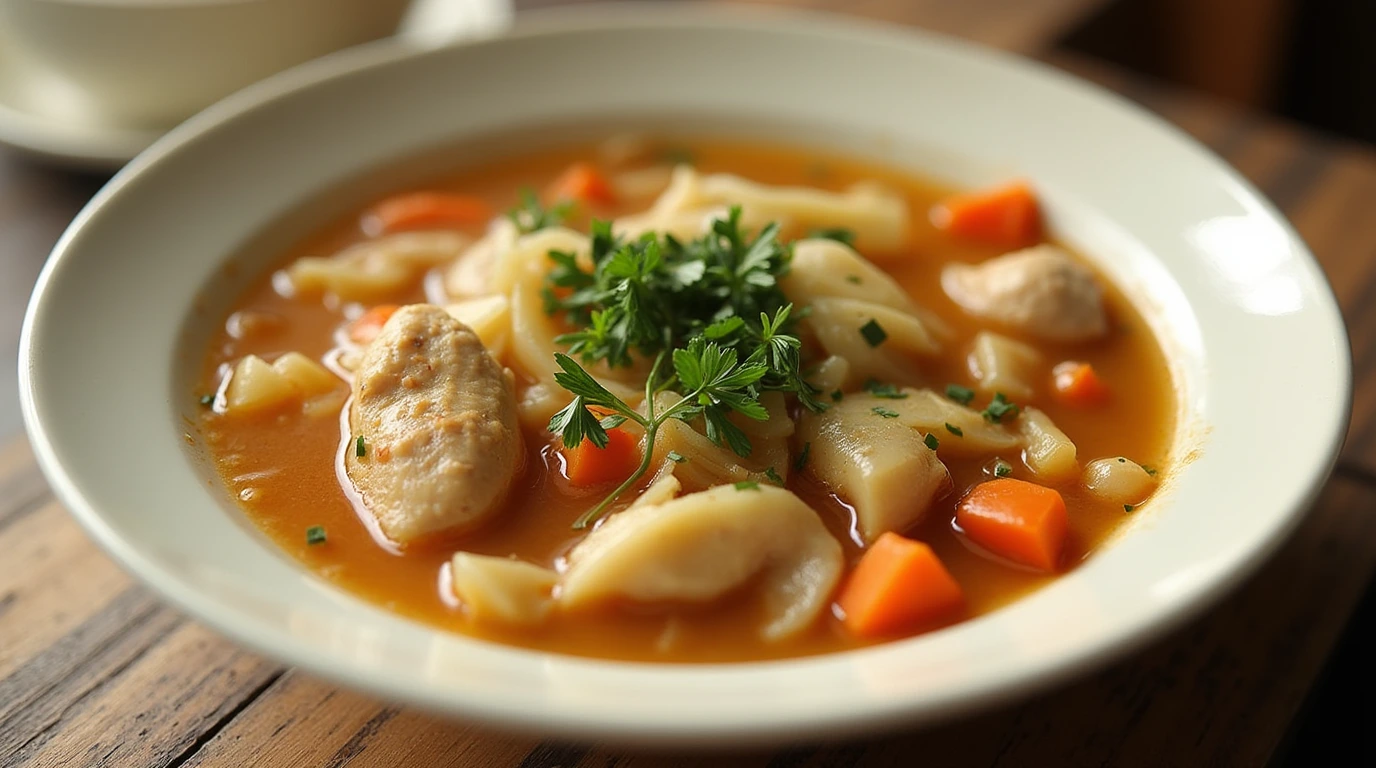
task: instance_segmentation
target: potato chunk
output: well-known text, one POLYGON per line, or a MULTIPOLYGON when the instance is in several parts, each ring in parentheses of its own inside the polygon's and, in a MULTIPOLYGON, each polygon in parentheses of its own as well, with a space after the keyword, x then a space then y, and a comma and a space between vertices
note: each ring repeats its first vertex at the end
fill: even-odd
POLYGON ((951 488, 951 480, 946 467, 924 440, 924 435, 896 416, 887 417, 874 411, 904 401, 880 400, 863 396, 850 396, 820 414, 807 413, 800 422, 798 440, 810 444, 807 470, 855 508, 860 533, 868 543, 887 531, 901 532, 916 524, 923 518, 933 501, 951 488))
POLYGON ((528 626, 542 623, 555 603, 552 593, 559 577, 555 571, 520 560, 459 552, 451 559, 450 574, 453 591, 468 616, 476 621, 528 626))

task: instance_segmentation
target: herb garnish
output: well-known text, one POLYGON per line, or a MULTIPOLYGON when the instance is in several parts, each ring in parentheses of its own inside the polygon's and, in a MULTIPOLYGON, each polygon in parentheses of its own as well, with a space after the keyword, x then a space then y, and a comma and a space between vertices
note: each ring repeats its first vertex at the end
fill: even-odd
POLYGON ((960 428, 948 422, 944 424, 946 430, 952 434, 958 437, 963 437, 963 430, 960 428))
POLYGON ((520 234, 527 234, 547 228, 558 226, 567 218, 573 207, 571 202, 562 202, 547 208, 541 204, 536 194, 529 187, 521 190, 521 204, 507 211, 507 216, 516 227, 520 234))
POLYGON ((780 476, 772 466, 766 469, 764 473, 768 480, 774 484, 781 487, 785 486, 785 482, 781 476, 780 476))
POLYGON ((982 416, 991 423, 1001 423, 1005 418, 1009 419, 1016 418, 1020 411, 1020 407, 1010 401, 1001 393, 996 393, 990 403, 982 412, 982 416))
POLYGON ((956 384, 948 384, 944 392, 948 398, 962 405, 968 406, 974 398, 975 393, 972 389, 956 384))
POLYGON ((671 449, 666 455, 666 458, 676 463, 683 463, 689 460, 678 452, 671 449))
POLYGON ((886 332, 882 327, 875 319, 871 318, 868 322, 861 326, 859 330, 860 334, 871 347, 878 347, 887 340, 888 336, 886 332))
POLYGON ((923 443, 930 449, 934 451, 938 449, 939 445, 939 440, 934 433, 928 433, 924 438, 923 443))
POLYGON ((734 483, 735 489, 739 491, 752 490, 758 491, 760 488, 759 483, 755 481, 748 481, 739 481, 734 483))
POLYGON ((811 442, 805 442, 801 451, 794 461, 793 466, 794 471, 799 472, 803 471, 807 464, 810 456, 811 442))
POLYGON ((1155 468, 1147 465, 1141 465, 1143 470, 1150 476, 1155 476, 1159 472, 1155 468))
POLYGON ((884 399, 905 399, 909 397, 908 393, 903 392, 893 384, 881 382, 876 379, 871 378, 864 383, 863 388, 874 397, 884 399))
POLYGON ((846 275, 845 280, 849 283, 857 285, 861 284, 861 278, 857 275, 846 275))
POLYGON ((1131 512, 1135 510, 1135 505, 1129 504, 1123 504, 1123 508, 1125 512, 1131 512))
POLYGON ((358 435, 355 441, 355 456, 359 458, 365 457, 367 453, 367 449, 365 437, 362 435, 358 435))
POLYGON ((844 393, 839 389, 831 391, 830 396, 831 400, 835 402, 839 402, 844 398, 844 393))
POLYGON ((306 543, 312 546, 325 543, 327 539, 325 528, 319 525, 315 525, 307 528, 306 533, 306 543))
POLYGON ((880 406, 876 406, 870 409, 874 413, 884 418, 897 418, 900 413, 880 406))
MULTIPOLYGON (((837 228, 820 228, 809 231, 808 238, 832 240, 853 247, 855 242, 856 237, 855 232, 849 229, 836 227, 837 228)), ((859 282, 857 277, 854 282, 859 282)))
POLYGON ((996 478, 1009 477, 1012 473, 1012 465, 1008 462, 1000 458, 995 460, 993 466, 993 473, 996 478))

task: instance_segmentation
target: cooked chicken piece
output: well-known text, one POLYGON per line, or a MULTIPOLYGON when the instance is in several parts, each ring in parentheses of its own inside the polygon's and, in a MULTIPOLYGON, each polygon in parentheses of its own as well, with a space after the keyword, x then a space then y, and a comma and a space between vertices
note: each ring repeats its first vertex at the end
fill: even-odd
POLYGON ((474 620, 512 625, 535 625, 544 620, 554 603, 552 591, 558 579, 557 572, 521 560, 459 552, 451 560, 450 577, 454 594, 459 599, 466 614, 474 620))
POLYGON ((504 499, 522 464, 522 445, 511 378, 489 355, 475 333, 439 307, 429 305, 410 305, 397 310, 366 349, 355 376, 349 421, 354 441, 363 438, 363 457, 351 446, 346 452, 346 470, 384 534, 403 545, 436 532, 472 527, 494 511, 504 499))
POLYGON ((969 314, 1005 325, 1010 328, 1044 340, 1067 342, 1083 341, 1103 336, 1108 329, 1101 290, 1091 270, 1076 261, 1061 249, 1050 245, 1043 245, 994 258, 978 265, 952 264, 943 269, 941 281, 946 294, 969 314))
POLYGON ((924 443, 924 435, 897 416, 891 416, 890 404, 902 404, 902 400, 880 400, 862 396, 850 396, 820 414, 806 413, 801 420, 797 440, 810 445, 806 470, 855 508, 861 534, 868 543, 887 531, 903 532, 921 520, 935 499, 951 488, 950 474, 933 449, 924 443))
POLYGON ((842 550, 815 512, 791 492, 765 483, 745 490, 730 485, 671 499, 679 484, 673 477, 665 477, 652 486, 638 502, 605 522, 570 552, 558 599, 564 609, 576 611, 623 601, 646 603, 705 603, 750 585, 761 593, 767 619, 760 635, 769 642, 784 639, 810 626, 826 606, 843 568, 842 550))

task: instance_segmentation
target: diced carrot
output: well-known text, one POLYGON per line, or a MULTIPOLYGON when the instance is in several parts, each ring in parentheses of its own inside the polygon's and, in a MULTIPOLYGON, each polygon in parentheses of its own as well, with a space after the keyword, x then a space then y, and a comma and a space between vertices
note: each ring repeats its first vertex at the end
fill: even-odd
POLYGON ((1086 407, 1102 404, 1110 398, 1110 390, 1097 373, 1091 364, 1073 361, 1066 361, 1056 365, 1053 369, 1053 380, 1055 388, 1060 398, 1070 405, 1086 407))
POLYGON ((607 429, 609 441, 605 448, 598 448, 589 440, 585 439, 574 449, 565 448, 561 449, 565 459, 567 477, 571 486, 584 487, 606 483, 623 481, 634 472, 640 460, 639 441, 625 430, 620 428, 607 429))
POLYGON ((375 338, 385 324, 398 309, 398 305, 385 304, 372 307, 348 325, 348 334, 351 340, 358 344, 367 344, 375 338))
POLYGON ((613 205, 616 201, 616 196, 611 184, 606 177, 591 164, 586 162, 577 162, 570 166, 558 177, 553 181, 545 191, 545 199, 551 203, 566 201, 602 206, 613 205))
POLYGON ((383 200, 365 214, 365 223, 376 228, 378 235, 408 230, 470 227, 485 224, 494 216, 493 208, 484 200, 472 196, 441 192, 420 191, 400 194, 383 200))
POLYGON ((1068 532, 1068 518, 1064 500, 1056 490, 1018 479, 1000 478, 978 484, 957 504, 956 523, 972 542, 994 554, 1019 564, 1049 572, 1057 569, 1068 532))
POLYGON ((927 544, 888 532, 881 535, 864 554, 840 592, 837 602, 844 614, 844 624, 855 635, 865 637, 889 635, 949 616, 963 606, 963 595, 960 587, 927 544))
POLYGON ((1038 202, 1033 192, 1025 183, 1016 182, 1001 187, 954 195, 938 203, 931 211, 931 222, 940 230, 954 236, 995 246, 1011 249, 1035 245, 1041 238, 1041 218, 1038 202))

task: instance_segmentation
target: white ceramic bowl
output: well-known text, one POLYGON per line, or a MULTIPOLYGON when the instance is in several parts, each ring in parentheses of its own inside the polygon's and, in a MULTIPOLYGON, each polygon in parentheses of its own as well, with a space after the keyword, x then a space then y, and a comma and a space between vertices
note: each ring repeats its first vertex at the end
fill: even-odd
POLYGON ((230 98, 190 121, 138 159, 97 196, 63 237, 39 282, 22 341, 24 412, 39 459, 61 499, 112 555, 174 604, 252 649, 341 683, 472 720, 572 737, 660 743, 765 741, 924 723, 1014 697, 1098 664, 1167 630, 1220 595, 1259 564, 1297 523, 1331 468, 1347 416, 1349 378, 1347 342, 1333 298, 1312 258, 1281 216, 1233 171, 1179 132, 1117 97, 1035 64, 935 37, 825 17, 623 8, 534 17, 504 38, 417 54, 377 45, 312 63, 230 98), (280 246, 355 199, 326 195, 354 176, 427 148, 571 121, 656 122, 668 118, 680 129, 775 137, 863 155, 971 185, 1019 174, 1037 180, 1057 232, 1089 254, 1140 303, 1169 348, 1178 381, 1181 421, 1171 482, 1127 531, 1076 571, 1009 607, 939 632, 862 651, 785 662, 686 667, 589 661, 486 644, 398 618, 318 581, 256 533, 222 491, 199 446, 184 441, 199 347, 234 295, 280 246))
POLYGON ((47 88, 66 86, 73 94, 65 105, 71 119, 132 128, 166 128, 238 89, 281 70, 341 48, 386 36, 395 31, 411 0, 0 0, 0 43, 57 82, 47 88))

